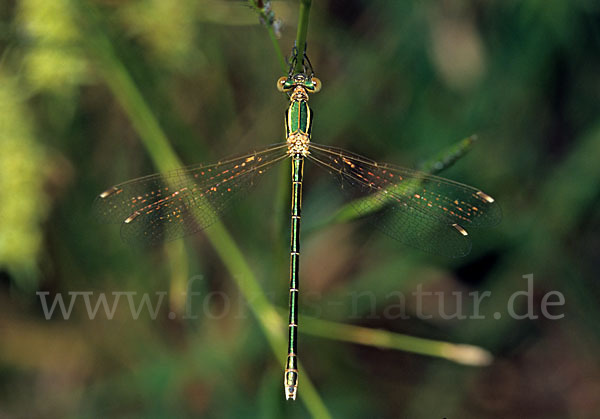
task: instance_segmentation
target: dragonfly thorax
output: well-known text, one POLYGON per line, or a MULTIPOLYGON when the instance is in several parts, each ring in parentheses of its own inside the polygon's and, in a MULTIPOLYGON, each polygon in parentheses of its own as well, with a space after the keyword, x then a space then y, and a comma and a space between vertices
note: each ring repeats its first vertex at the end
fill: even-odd
POLYGON ((309 94, 316 92, 320 89, 321 84, 318 79, 301 74, 296 74, 292 76, 279 78, 278 85, 279 90, 286 92, 290 92, 290 105, 286 113, 286 138, 289 155, 301 155, 305 157, 309 155, 309 146, 311 133, 312 119, 312 113, 308 105, 309 94))
POLYGON ((306 134, 301 132, 297 132, 292 134, 287 137, 288 150, 288 154, 290 155, 301 154, 304 158, 310 154, 309 150, 310 142, 310 137, 306 134))
POLYGON ((293 103, 293 101, 305 101, 305 102, 309 100, 309 97, 306 89, 302 86, 296 86, 290 96, 290 99, 293 103))

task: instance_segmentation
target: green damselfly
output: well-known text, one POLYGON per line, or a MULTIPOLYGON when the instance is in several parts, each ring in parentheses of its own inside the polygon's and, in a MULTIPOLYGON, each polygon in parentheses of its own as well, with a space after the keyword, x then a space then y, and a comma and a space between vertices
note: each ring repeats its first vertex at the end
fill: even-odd
POLYGON ((193 165, 165 174, 156 174, 132 180, 112 187, 99 195, 95 202, 95 210, 102 221, 122 223, 121 232, 124 241, 151 244, 179 238, 206 228, 233 202, 233 198, 249 188, 254 182, 277 163, 290 158, 292 169, 292 183, 288 352, 284 376, 284 388, 287 399, 295 399, 298 385, 297 344, 301 204, 304 158, 329 171, 336 177, 343 189, 362 194, 364 197, 352 201, 355 209, 361 216, 374 214, 373 221, 386 234, 404 243, 428 252, 454 257, 466 255, 470 251, 471 243, 465 227, 491 226, 499 222, 501 215, 499 207, 493 198, 476 188, 425 173, 387 164, 382 164, 342 149, 311 142, 312 112, 308 105, 309 94, 320 92, 321 82, 315 76, 307 57, 303 57, 303 72, 293 72, 296 58, 293 54, 289 75, 276 81, 278 90, 289 94, 290 104, 285 115, 286 141, 246 155, 209 165, 193 165))

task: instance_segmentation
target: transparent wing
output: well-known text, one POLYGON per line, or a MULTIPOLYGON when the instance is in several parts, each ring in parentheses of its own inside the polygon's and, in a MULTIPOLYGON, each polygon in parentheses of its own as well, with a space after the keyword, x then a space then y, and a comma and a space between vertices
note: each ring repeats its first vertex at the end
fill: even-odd
POLYGON ((252 185, 257 176, 262 174, 276 163, 287 157, 287 145, 283 143, 239 157, 208 165, 197 165, 185 167, 165 174, 156 174, 136 179, 111 187, 96 198, 93 209, 101 222, 122 223, 121 234, 124 241, 136 244, 153 244, 178 238, 194 233, 207 227, 218 219, 218 215, 228 208, 237 196, 252 185))
POLYGON ((378 163, 359 155, 337 148, 311 143, 309 158, 320 166, 328 170, 340 180, 343 189, 358 192, 361 197, 353 201, 354 208, 360 215, 379 214, 373 220, 378 228, 390 236, 406 244, 433 253, 453 257, 463 256, 469 253, 471 244, 466 228, 473 226, 481 227, 495 225, 501 220, 501 212, 499 206, 490 196, 475 188, 453 181, 421 172, 387 164, 378 163))

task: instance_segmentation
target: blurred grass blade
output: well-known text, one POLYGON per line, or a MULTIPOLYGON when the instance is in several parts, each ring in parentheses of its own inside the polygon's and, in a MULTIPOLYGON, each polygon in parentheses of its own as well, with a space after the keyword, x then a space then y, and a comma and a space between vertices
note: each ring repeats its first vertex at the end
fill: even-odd
POLYGON ((38 143, 30 113, 17 79, 0 71, 0 197, 2 204, 0 211, 1 226, 0 231, 0 272, 7 269, 20 289, 34 290, 38 285, 39 273, 37 264, 43 242, 41 226, 45 219, 48 211, 48 200, 43 192, 46 174, 43 170, 48 167, 47 157, 44 148, 38 143))
POLYGON ((453 144, 440 152, 422 164, 419 169, 424 172, 432 174, 437 174, 450 167, 461 158, 467 154, 472 148, 477 140, 476 134, 461 140, 453 144))
POLYGON ((447 342, 421 338, 380 330, 322 320, 306 316, 300 316, 303 327, 301 332, 320 337, 382 348, 398 350, 423 355, 441 358, 464 365, 475 366, 485 366, 491 364, 493 357, 491 353, 478 346, 463 344, 455 344, 447 342))

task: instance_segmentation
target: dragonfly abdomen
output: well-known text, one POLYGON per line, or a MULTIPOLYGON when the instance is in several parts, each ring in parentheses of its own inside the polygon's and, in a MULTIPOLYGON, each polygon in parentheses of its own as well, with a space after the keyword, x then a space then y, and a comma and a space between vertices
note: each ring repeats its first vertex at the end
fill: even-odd
POLYGON ((288 354, 284 376, 284 386, 286 395, 286 399, 295 399, 298 383, 297 343, 298 313, 299 275, 300 251, 300 232, 302 185, 304 156, 296 154, 292 159, 292 194, 291 217, 290 272, 289 320, 288 331, 288 354))

